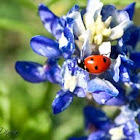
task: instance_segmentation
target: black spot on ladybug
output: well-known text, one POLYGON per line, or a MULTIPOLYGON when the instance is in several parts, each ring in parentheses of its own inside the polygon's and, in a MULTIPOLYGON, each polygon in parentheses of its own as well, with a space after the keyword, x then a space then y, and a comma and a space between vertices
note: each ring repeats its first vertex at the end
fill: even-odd
POLYGON ((98 66, 95 66, 95 69, 98 70, 98 66))
POLYGON ((106 58, 103 58, 103 60, 106 64, 107 59, 106 61, 106 58))
POLYGON ((86 70, 87 71, 89 72, 89 69, 87 67, 86 70))
POLYGON ((93 61, 93 58, 89 59, 92 61, 93 61))

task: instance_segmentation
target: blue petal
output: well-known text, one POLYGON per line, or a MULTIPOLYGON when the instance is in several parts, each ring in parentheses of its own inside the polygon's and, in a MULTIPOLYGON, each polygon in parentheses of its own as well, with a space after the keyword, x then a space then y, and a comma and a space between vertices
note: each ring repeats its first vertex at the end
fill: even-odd
POLYGON ((120 92, 117 97, 114 97, 107 101, 106 104, 107 105, 120 106, 126 104, 127 100, 127 99, 124 94, 125 93, 122 93, 120 92))
POLYGON ((75 47, 74 38, 73 34, 72 29, 71 29, 67 27, 66 28, 65 26, 64 31, 59 41, 59 47, 62 53, 64 58, 67 59, 71 58, 72 54, 74 53, 75 47))
POLYGON ((68 140, 87 140, 89 139, 85 136, 81 137, 78 138, 74 137, 73 137, 68 140))
POLYGON ((103 131, 98 131, 91 133, 88 138, 88 140, 111 140, 108 138, 108 134, 103 131))
MULTIPOLYGON (((134 121, 133 119, 129 121, 125 124, 123 129, 125 136, 133 138, 131 137, 135 135, 134 132, 138 132, 139 134, 139 127, 137 123, 136 124, 135 119, 134 121)), ((135 139, 133 140, 138 140, 136 139, 135 139)), ((136 135, 137 135, 137 134, 136 133, 136 135)), ((139 138, 140 138, 140 137, 139 136, 139 138)))
POLYGON ((137 3, 133 2, 135 3, 132 3, 125 7, 124 10, 128 12, 130 19, 131 21, 133 18, 133 17, 135 10, 135 4, 137 3))
POLYGON ((68 13, 69 14, 73 12, 79 11, 79 5, 74 5, 70 10, 68 13))
POLYGON ((44 67, 46 71, 46 75, 48 80, 49 81, 53 83, 59 84, 61 80, 61 74, 60 76, 61 70, 61 69, 59 65, 57 64, 56 60, 50 59, 48 59, 46 65, 45 63, 44 67))
POLYGON ((130 93, 129 94, 129 99, 133 100, 137 99, 137 98, 139 94, 139 90, 135 84, 132 84, 131 87, 132 89, 130 93))
POLYGON ((86 96, 86 92, 83 88, 79 87, 76 87, 74 91, 74 94, 79 97, 85 97, 86 96))
MULTIPOLYGON (((114 46, 111 47, 111 53, 110 56, 112 59, 117 59, 117 58, 119 54, 123 54, 122 50, 121 50, 124 45, 122 45, 120 46, 120 42, 122 42, 122 39, 121 40, 120 39, 118 40, 118 44, 114 46)), ((122 44, 122 43, 121 44, 122 44)))
POLYGON ((140 135, 139 131, 134 131, 132 134, 131 138, 133 138, 133 140, 139 140, 140 139, 140 135))
POLYGON ((111 96, 112 97, 113 96, 117 96, 119 92, 109 81, 100 79, 98 78, 96 78, 94 79, 90 81, 89 80, 88 87, 88 91, 94 94, 95 92, 95 94, 99 94, 100 95, 102 93, 108 94, 107 98, 111 96))
POLYGON ((107 93, 102 91, 97 91, 99 92, 93 92, 92 95, 95 101, 100 104, 106 104, 106 102, 107 102, 114 97, 112 96, 107 93))
POLYGON ((125 82, 130 82, 130 78, 127 68, 122 65, 121 65, 119 69, 120 69, 120 76, 119 74, 120 78, 120 81, 125 82))
POLYGON ((15 66, 16 70, 23 79, 29 82, 36 83, 42 82, 47 80, 47 77, 44 69, 42 65, 39 64, 34 62, 33 62, 20 61, 16 62, 15 66))
POLYGON ((101 13, 103 21, 104 21, 110 16, 112 16, 112 20, 110 26, 113 27, 118 26, 116 25, 121 24, 122 28, 123 27, 125 30, 127 26, 128 28, 130 24, 131 26, 131 22, 129 22, 130 20, 129 16, 127 12, 122 10, 116 10, 116 8, 112 5, 105 5, 107 6, 103 6, 101 13), (127 25, 126 23, 127 20, 127 25), (124 23, 122 24, 120 23, 124 23))
POLYGON ((116 14, 115 11, 116 13, 116 7, 112 5, 106 5, 104 6, 103 7, 101 11, 102 19, 104 21, 110 16, 112 16, 113 19, 116 14))
POLYGON ((140 52, 136 52, 138 53, 131 53, 130 55, 130 59, 134 61, 134 64, 136 69, 139 68, 140 68, 140 52))
MULTIPOLYGON (((115 15, 114 20, 115 18, 114 23, 115 25, 115 19, 117 22, 116 21, 116 25, 119 24, 120 24, 120 28, 121 26, 124 30, 128 29, 129 26, 130 28, 133 23, 132 20, 131 22, 129 16, 127 12, 122 10, 117 10, 116 13, 116 17, 115 15)), ((112 22, 112 24, 113 24, 113 23, 112 22)))
POLYGON ((36 52, 38 54, 46 57, 57 58, 61 56, 61 53, 59 49, 59 44, 53 40, 45 37, 43 36, 38 36, 40 35, 36 36, 35 36, 31 39, 30 44, 30 45, 34 52, 36 52))
POLYGON ((134 25, 132 26, 125 31, 123 36, 123 40, 125 44, 126 45, 133 46, 131 47, 135 48, 139 40, 140 34, 140 28, 134 25))
POLYGON ((84 109, 85 126, 86 128, 91 125, 95 126, 97 130, 98 129, 101 129, 107 131, 107 125, 110 126, 112 125, 110 125, 110 121, 109 119, 104 112, 91 106, 86 106, 84 109))
POLYGON ((38 10, 41 19, 45 27, 48 31, 49 32, 53 34, 56 38, 57 39, 59 39, 61 34, 63 30, 64 29, 60 26, 59 22, 59 18, 48 9, 45 5, 41 4, 39 6, 39 12, 38 10))
POLYGON ((134 67, 134 62, 127 57, 128 56, 122 55, 121 56, 121 61, 124 66, 128 68, 133 69, 134 67))
POLYGON ((66 16, 62 16, 59 20, 59 24, 63 27, 63 31, 64 33, 64 28, 71 28, 72 31, 74 20, 74 19, 69 17, 69 15, 66 16))
POLYGON ((52 104, 53 109, 53 113, 56 114, 57 114, 63 111, 68 108, 71 104, 73 100, 73 94, 68 91, 64 92, 66 91, 60 90, 57 94, 55 99, 54 100, 52 104))

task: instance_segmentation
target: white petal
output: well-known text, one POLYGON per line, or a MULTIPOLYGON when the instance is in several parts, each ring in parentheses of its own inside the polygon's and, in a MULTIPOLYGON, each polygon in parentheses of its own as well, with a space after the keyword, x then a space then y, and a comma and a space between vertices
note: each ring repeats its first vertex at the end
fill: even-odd
POLYGON ((113 40, 121 38, 123 36, 124 32, 122 27, 118 25, 118 26, 115 27, 111 29, 111 36, 110 34, 109 39, 113 40))
POLYGON ((81 35, 83 31, 84 32, 85 31, 85 27, 82 20, 81 15, 81 13, 79 12, 75 12, 75 11, 71 13, 68 17, 69 17, 73 19, 74 19, 74 23, 73 27, 74 29, 74 33, 77 37, 81 35))
POLYGON ((87 90, 87 82, 86 75, 85 74, 81 72, 79 75, 76 76, 78 76, 77 81, 77 86, 83 88, 85 90, 87 90))
POLYGON ((90 46, 90 31, 88 30, 86 30, 82 35, 81 37, 84 41, 82 48, 83 54, 83 56, 87 56, 91 55, 92 51, 91 47, 90 46))
POLYGON ((73 76, 71 75, 69 69, 68 71, 68 67, 67 66, 65 70, 64 81, 64 89, 66 90, 70 90, 68 91, 73 92, 77 84, 77 76, 73 76))
POLYGON ((99 91, 103 92, 102 91, 107 93, 108 94, 112 96, 116 96, 120 93, 119 92, 114 85, 109 82, 109 81, 103 79, 97 78, 92 79, 94 80, 89 81, 88 86, 88 91, 93 93, 94 92, 99 91))
POLYGON ((62 33, 61 38, 59 40, 59 49, 60 49, 65 46, 67 46, 68 42, 67 38, 64 36, 64 33, 62 33))
POLYGON ((102 7, 103 7, 103 3, 101 2, 99 1, 101 0, 88 0, 87 8, 86 9, 88 13, 89 11, 92 15, 92 17, 97 18, 98 15, 100 15, 102 7))
POLYGON ((105 55, 105 56, 109 57, 111 52, 111 44, 108 40, 108 42, 103 42, 99 47, 99 52, 101 55, 105 55))
POLYGON ((128 20, 122 22, 118 25, 124 30, 126 30, 129 26, 133 25, 133 21, 126 21, 128 20))
POLYGON ((121 58, 119 54, 116 60, 116 62, 113 67, 114 73, 113 80, 116 82, 120 81, 119 80, 119 72, 120 72, 119 68, 121 64, 121 58))

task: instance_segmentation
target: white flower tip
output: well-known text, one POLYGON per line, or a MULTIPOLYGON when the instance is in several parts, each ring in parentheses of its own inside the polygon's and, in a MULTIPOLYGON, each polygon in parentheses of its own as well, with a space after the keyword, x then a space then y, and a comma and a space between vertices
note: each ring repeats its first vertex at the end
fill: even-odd
POLYGON ((119 25, 111 29, 111 35, 108 37, 112 40, 115 40, 121 38, 123 36, 124 32, 123 27, 122 29, 119 25))
POLYGON ((104 42, 100 45, 98 49, 100 54, 103 55, 107 56, 108 58, 110 56, 111 50, 111 44, 108 40, 108 42, 104 42))
POLYGON ((107 29, 108 28, 112 20, 112 16, 110 16, 106 19, 105 23, 107 29))

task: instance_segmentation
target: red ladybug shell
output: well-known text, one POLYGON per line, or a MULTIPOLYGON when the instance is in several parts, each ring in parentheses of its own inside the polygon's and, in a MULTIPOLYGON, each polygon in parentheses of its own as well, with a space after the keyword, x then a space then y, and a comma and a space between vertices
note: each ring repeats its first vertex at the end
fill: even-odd
POLYGON ((85 68, 89 73, 98 74, 105 72, 110 66, 111 62, 111 61, 108 57, 101 55, 92 55, 84 59, 84 64, 85 68))

